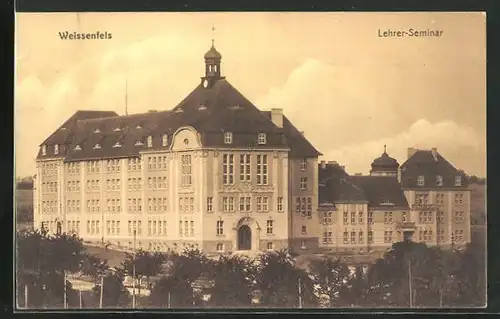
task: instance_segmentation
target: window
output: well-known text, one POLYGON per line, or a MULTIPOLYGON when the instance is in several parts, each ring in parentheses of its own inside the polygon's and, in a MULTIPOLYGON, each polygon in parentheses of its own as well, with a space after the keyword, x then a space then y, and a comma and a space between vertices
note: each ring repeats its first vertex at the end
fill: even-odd
POLYGON ((358 222, 359 224, 363 224, 363 212, 359 212, 358 215, 358 222))
POLYGON ((94 145, 93 149, 101 149, 101 145, 98 143, 94 145))
POLYGON ((417 182, 417 186, 424 186, 425 182, 424 184, 424 176, 420 175, 419 177, 418 175, 417 182))
POLYGON ((296 200, 296 212, 301 214, 302 216, 307 217, 305 216, 310 217, 312 216, 312 198, 310 197, 297 197, 296 200))
POLYGON ((455 196, 455 205, 462 205, 463 203, 463 194, 461 193, 456 193, 455 196))
POLYGON ((307 226, 303 225, 302 224, 301 233, 302 234, 304 235, 307 234, 307 226))
POLYGON ((444 205, 444 194, 442 193, 437 193, 436 196, 436 204, 439 205, 444 205))
POLYGON ((193 237, 194 235, 194 221, 190 221, 190 236, 193 237))
POLYGON ((442 243, 444 242, 444 229, 439 229, 437 230, 436 241, 442 243))
POLYGON ((240 181, 250 181, 251 179, 251 175, 250 171, 251 165, 251 158, 249 154, 241 154, 240 157, 240 181))
POLYGON ((153 137, 152 136, 148 136, 147 139, 147 147, 150 148, 152 147, 153 139, 153 137))
POLYGON ((348 244, 348 232, 344 231, 346 232, 343 232, 343 242, 344 244, 348 244))
POLYGON ((343 214, 343 220, 345 225, 349 224, 348 214, 349 213, 345 212, 343 214))
POLYGON ((369 244, 372 244, 373 242, 373 231, 368 231, 368 237, 367 239, 369 244))
POLYGON ((428 193, 417 193, 415 196, 415 204, 421 206, 429 205, 428 204, 428 193))
POLYGON ((455 176, 455 181, 454 185, 456 186, 460 186, 462 185, 462 181, 461 176, 455 176))
POLYGON ((384 231, 384 243, 392 243, 392 233, 394 232, 390 231, 384 231))
POLYGON ((167 146, 168 140, 168 136, 167 134, 163 134, 162 137, 162 146, 165 146, 163 147, 167 146))
POLYGON ((267 212, 268 210, 268 197, 264 196, 261 196, 257 197, 257 211, 262 212, 267 212))
POLYGON ((432 222, 432 213, 430 210, 429 212, 425 211, 423 212, 419 212, 419 223, 422 224, 431 224, 432 222))
POLYGON ((367 221, 369 225, 373 224, 373 212, 368 212, 368 214, 367 221))
POLYGON ((436 186, 443 186, 443 177, 441 175, 437 175, 436 178, 436 186))
POLYGON ((223 184, 226 185, 233 185, 234 183, 234 155, 232 154, 224 154, 223 157, 223 184))
POLYGON ((224 247, 222 243, 218 243, 216 247, 217 251, 223 251, 224 249, 224 247))
POLYGON ((82 150, 81 146, 80 145, 76 145, 74 149, 78 151, 82 150))
POLYGON ((243 212, 246 211, 248 212, 251 211, 251 197, 240 197, 239 208, 239 210, 243 212))
POLYGON ((393 212, 385 212, 384 215, 384 224, 392 224, 393 222, 393 212))
POLYGON ((42 155, 46 155, 46 145, 42 145, 42 155))
POLYGON ((272 220, 267 220, 266 234, 267 233, 269 235, 273 234, 273 227, 274 221, 272 220))
POLYGON ((306 190, 307 188, 307 177, 300 177, 300 189, 302 190, 306 190))
POLYGON ((222 236, 224 234, 223 227, 224 221, 220 220, 218 222, 217 220, 216 226, 217 236, 222 236))
POLYGON ((355 212, 351 212, 351 224, 354 225, 356 224, 356 214, 355 212))
POLYGON ((258 144, 262 145, 266 144, 266 141, 267 137, 266 133, 259 133, 258 136, 258 144))
POLYGON ((207 197, 207 212, 213 212, 213 197, 207 197))
POLYGON ((406 222, 407 220, 407 214, 408 213, 404 212, 402 214, 402 222, 406 222))
POLYGON ((54 146, 54 154, 57 154, 55 155, 59 154, 59 146, 60 145, 56 144, 54 146))
POLYGON ((322 212, 322 223, 325 224, 331 224, 332 222, 332 212, 330 211, 328 212, 322 212))
POLYGON ((444 224, 444 211, 438 211, 437 214, 437 218, 436 216, 438 224, 444 224))
POLYGON ((181 185, 184 186, 190 186, 192 182, 191 173, 191 155, 182 155, 181 160, 181 185))
POLYGON ((267 248, 268 250, 272 250, 273 248, 273 243, 272 242, 268 242, 267 244, 267 248))
POLYGON ((452 236, 452 241, 455 242, 462 242, 464 239, 464 231, 460 229, 456 229, 454 233, 454 236, 452 236))
POLYGON ((308 165, 307 159, 305 158, 301 160, 300 163, 300 170, 302 171, 306 171, 308 166, 307 163, 308 165))
POLYGON ((283 212, 283 197, 278 197, 277 202, 277 211, 279 212, 283 212))
POLYGON ((355 244, 356 242, 356 232, 351 232, 351 244, 355 244))
POLYGON ((267 155, 257 155, 257 185, 267 185, 268 183, 268 176, 267 155))
POLYGON ((179 236, 182 237, 183 235, 183 222, 181 221, 179 221, 179 236))
POLYGON ((358 242, 359 244, 363 244, 364 240, 364 236, 363 231, 360 231, 359 234, 358 242))
POLYGON ((121 148, 122 146, 120 142, 116 142, 113 146, 113 148, 121 148))
POLYGON ((460 223, 464 223, 465 219, 464 216, 464 212, 462 211, 455 211, 454 217, 455 221, 455 223, 460 224, 460 223))
POLYGON ((234 212, 234 198, 232 197, 223 197, 223 208, 224 212, 234 212))
POLYGON ((233 136, 231 132, 225 132, 224 135, 224 143, 227 144, 232 144, 232 142, 233 136))

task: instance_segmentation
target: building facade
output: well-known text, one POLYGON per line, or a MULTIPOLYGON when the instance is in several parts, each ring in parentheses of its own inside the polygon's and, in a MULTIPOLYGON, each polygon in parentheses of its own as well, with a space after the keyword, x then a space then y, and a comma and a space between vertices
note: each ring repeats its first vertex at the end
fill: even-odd
POLYGON ((262 250, 295 247, 313 249, 318 246, 317 232, 318 182, 317 158, 320 154, 283 114, 282 110, 260 111, 228 82, 221 74, 221 55, 213 46, 205 55, 205 75, 193 91, 172 110, 120 116, 114 112, 78 111, 41 144, 37 160, 37 170, 34 188, 34 227, 43 227, 52 232, 75 232, 87 242, 110 244, 121 247, 163 250, 180 250, 187 246, 194 246, 209 252, 225 252, 243 250, 262 250), (299 207, 299 213, 292 215, 291 207, 299 207))

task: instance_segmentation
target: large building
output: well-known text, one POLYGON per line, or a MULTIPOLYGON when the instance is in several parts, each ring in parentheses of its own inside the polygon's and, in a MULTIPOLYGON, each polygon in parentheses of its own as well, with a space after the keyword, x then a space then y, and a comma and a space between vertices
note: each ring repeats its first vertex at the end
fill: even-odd
POLYGON ((460 248, 470 241, 470 195, 465 174, 455 168, 434 149, 424 150, 408 149, 408 160, 400 166, 396 160, 388 155, 385 149, 383 154, 373 161, 370 176, 349 176, 337 162, 319 163, 319 210, 321 225, 319 251, 326 253, 379 256, 396 242, 406 240, 425 243, 431 246, 437 245, 447 248, 453 246, 460 248))
POLYGON ((52 232, 75 232, 86 241, 128 248, 136 247, 151 250, 180 250, 188 245, 197 247, 209 253, 290 248, 299 253, 330 253, 354 255, 369 255, 382 253, 395 242, 407 239, 446 246, 470 242, 470 198, 464 174, 457 170, 433 149, 429 151, 410 150, 408 159, 402 166, 385 152, 373 162, 369 176, 351 176, 336 162, 317 162, 320 154, 297 128, 284 115, 280 108, 262 112, 232 86, 221 74, 221 55, 213 45, 205 55, 205 74, 194 90, 172 110, 120 116, 114 112, 92 111, 78 111, 64 123, 40 145, 34 189, 34 227, 43 227, 52 232))
POLYGON ((86 241, 130 247, 136 242, 138 249, 180 250, 186 245, 195 246, 208 252, 278 249, 286 247, 314 249, 318 246, 317 232, 302 230, 318 228, 318 152, 283 114, 282 110, 260 111, 221 75, 221 55, 213 45, 205 55, 205 74, 194 90, 172 110, 120 116, 114 112, 78 111, 41 144, 37 160, 37 178, 35 183, 34 218, 35 226, 46 228, 53 232, 76 232, 86 241), (297 215, 291 213, 296 204, 299 210, 297 215))

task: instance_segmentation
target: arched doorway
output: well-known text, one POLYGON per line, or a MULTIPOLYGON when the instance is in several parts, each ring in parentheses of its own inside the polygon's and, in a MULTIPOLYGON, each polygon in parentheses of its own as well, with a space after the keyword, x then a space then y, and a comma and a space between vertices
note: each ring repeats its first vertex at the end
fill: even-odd
POLYGON ((62 227, 61 222, 57 222, 57 233, 59 236, 62 232, 62 227))
POLYGON ((251 250, 251 230, 249 226, 247 225, 242 225, 238 230, 238 250, 251 250))

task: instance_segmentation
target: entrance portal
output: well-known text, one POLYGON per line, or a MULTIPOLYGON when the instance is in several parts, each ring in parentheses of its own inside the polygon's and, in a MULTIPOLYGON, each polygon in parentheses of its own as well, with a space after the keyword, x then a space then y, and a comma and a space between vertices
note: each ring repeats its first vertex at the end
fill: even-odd
POLYGON ((238 250, 251 250, 251 230, 249 226, 247 225, 242 225, 238 230, 238 250))
POLYGON ((403 231, 404 241, 412 241, 413 233, 414 232, 409 231, 405 231, 404 233, 403 231))
POLYGON ((59 236, 62 232, 62 227, 61 222, 57 222, 57 233, 59 236))

